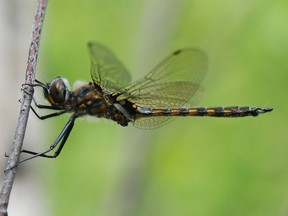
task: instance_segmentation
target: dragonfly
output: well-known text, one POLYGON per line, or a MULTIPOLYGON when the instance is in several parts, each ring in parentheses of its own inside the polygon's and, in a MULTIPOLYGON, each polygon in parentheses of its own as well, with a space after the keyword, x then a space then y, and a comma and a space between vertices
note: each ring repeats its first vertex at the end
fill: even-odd
POLYGON ((67 113, 72 114, 64 127, 49 149, 40 153, 22 149, 22 153, 33 155, 19 162, 23 162, 36 157, 55 158, 59 155, 67 140, 77 118, 85 116, 92 116, 100 118, 105 118, 113 121, 124 127, 131 123, 137 128, 148 129, 156 128, 162 126, 175 117, 184 116, 236 117, 256 116, 272 111, 272 108, 254 107, 245 106, 245 107, 234 106, 228 107, 195 107, 199 97, 197 96, 202 90, 201 84, 207 72, 208 59, 206 53, 200 49, 194 48, 182 49, 172 53, 152 70, 144 77, 134 82, 131 82, 131 75, 118 58, 107 47, 95 42, 88 42, 88 48, 91 60, 91 82, 76 84, 73 90, 70 90, 68 80, 62 77, 57 77, 49 83, 44 83, 36 80, 32 87, 39 87, 43 89, 44 97, 49 103, 49 105, 38 104, 33 97, 36 108, 43 109, 53 110, 57 111, 41 117, 31 105, 31 109, 39 119, 43 120, 61 115, 67 113))

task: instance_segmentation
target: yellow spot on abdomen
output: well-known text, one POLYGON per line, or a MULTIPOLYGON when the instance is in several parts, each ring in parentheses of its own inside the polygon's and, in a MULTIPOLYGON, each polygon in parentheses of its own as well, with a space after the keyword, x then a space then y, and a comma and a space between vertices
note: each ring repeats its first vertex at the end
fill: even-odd
POLYGON ((231 113, 233 111, 231 110, 226 109, 225 108, 224 113, 231 113))
POLYGON ((177 114, 181 113, 181 110, 179 109, 171 109, 171 114, 177 114))
POLYGON ((191 114, 195 114, 198 113, 197 109, 190 109, 187 111, 191 114))
POLYGON ((207 113, 210 114, 215 113, 215 110, 213 109, 207 109, 207 113))
POLYGON ((152 113, 153 112, 155 114, 163 113, 163 110, 161 109, 153 109, 152 113))

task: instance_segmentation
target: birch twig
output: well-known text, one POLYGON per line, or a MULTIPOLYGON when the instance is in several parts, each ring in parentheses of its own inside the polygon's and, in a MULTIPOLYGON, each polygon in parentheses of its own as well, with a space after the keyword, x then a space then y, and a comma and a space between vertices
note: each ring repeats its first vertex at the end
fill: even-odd
POLYGON ((0 193, 0 216, 8 216, 7 210, 9 202, 10 194, 12 189, 15 176, 17 163, 18 163, 22 147, 27 123, 29 114, 30 106, 33 96, 33 89, 30 85, 34 83, 35 73, 39 48, 40 38, 42 28, 46 10, 48 0, 38 0, 35 18, 33 26, 32 35, 29 51, 27 65, 25 76, 25 84, 29 84, 25 86, 25 91, 23 91, 23 96, 19 115, 14 136, 13 141, 12 148, 10 152, 6 168, 4 174, 4 178, 0 193))

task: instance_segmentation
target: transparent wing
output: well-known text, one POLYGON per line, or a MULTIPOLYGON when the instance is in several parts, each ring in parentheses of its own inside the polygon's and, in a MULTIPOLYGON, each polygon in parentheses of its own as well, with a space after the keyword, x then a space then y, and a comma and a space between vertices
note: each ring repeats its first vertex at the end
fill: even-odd
POLYGON ((122 87, 126 85, 131 82, 131 76, 124 66, 110 50, 102 45, 95 42, 89 42, 88 47, 91 60, 91 77, 93 81, 105 90, 112 92, 116 92, 122 87))
POLYGON ((142 129, 153 129, 158 128, 166 124, 175 119, 175 117, 161 116, 154 116, 152 117, 146 117, 140 118, 134 121, 133 124, 136 127, 142 129))
MULTIPOLYGON (((208 59, 205 53, 198 49, 185 49, 174 52, 143 78, 127 86, 120 91, 124 92, 116 98, 119 101, 125 99, 142 107, 159 108, 165 108, 165 109, 182 107, 188 104, 194 105, 198 101, 198 97, 195 97, 196 93, 201 89, 201 84, 207 71, 208 59)), ((153 128, 161 126, 166 123, 169 117, 144 117, 135 120, 134 125, 141 128, 153 128)))

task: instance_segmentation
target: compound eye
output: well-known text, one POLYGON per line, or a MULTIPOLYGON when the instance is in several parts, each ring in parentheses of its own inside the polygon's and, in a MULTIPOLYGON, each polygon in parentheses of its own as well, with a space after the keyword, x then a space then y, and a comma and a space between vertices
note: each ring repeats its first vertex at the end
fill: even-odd
POLYGON ((66 90, 67 88, 62 78, 55 78, 50 84, 50 88, 48 90, 50 97, 53 101, 54 102, 60 104, 64 102, 65 100, 66 90))

